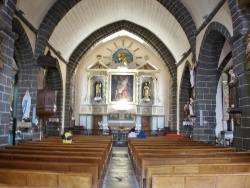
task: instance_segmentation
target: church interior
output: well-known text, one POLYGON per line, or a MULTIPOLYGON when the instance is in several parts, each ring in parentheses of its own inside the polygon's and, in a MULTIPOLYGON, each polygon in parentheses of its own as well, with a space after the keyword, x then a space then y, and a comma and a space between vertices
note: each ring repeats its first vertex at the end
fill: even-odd
MULTIPOLYGON (((49 142, 51 149, 62 146, 61 137, 66 132, 70 131, 76 139, 75 143, 61 149, 77 155, 67 159, 57 158, 66 164, 60 164, 60 169, 76 169, 77 164, 70 164, 70 160, 85 161, 96 164, 96 173, 92 168, 91 177, 87 175, 89 167, 82 167, 87 171, 72 171, 70 176, 61 173, 57 164, 49 164, 58 170, 46 175, 57 178, 54 184, 40 184, 32 180, 30 186, 58 187, 62 186, 73 187, 69 182, 70 178, 78 182, 74 187, 81 187, 82 182, 88 187, 113 187, 105 181, 109 170, 109 161, 116 157, 128 157, 137 183, 131 183, 130 187, 162 187, 163 182, 169 183, 183 181, 179 186, 195 187, 186 175, 171 175, 153 176, 153 171, 157 172, 158 166, 175 165, 167 162, 152 163, 152 168, 147 168, 148 161, 142 157, 146 149, 155 149, 161 157, 168 155, 174 159, 185 153, 189 157, 197 157, 194 150, 201 148, 208 151, 206 157, 219 157, 233 158, 242 165, 249 165, 250 135, 250 15, 250 0, 104 0, 0 0, 1 17, 0 34, 1 49, 0 63, 0 145, 3 150, 14 147, 21 147, 16 152, 24 156, 28 146, 45 147, 49 142), (85 159, 80 152, 80 147, 87 147, 89 156, 98 151, 98 159, 85 159), (138 133, 144 131, 146 139, 128 138, 132 128, 138 133), (171 151, 171 155, 165 153, 177 146, 181 151, 171 151), (117 148, 111 148, 118 145, 127 149, 125 153, 117 148), (209 148, 220 149, 215 155, 209 148), (167 136, 175 138, 166 141, 167 136), (153 178, 146 177, 150 172, 153 178), (79 176, 78 172, 86 175, 79 176), (242 158, 237 161, 236 156, 242 158)), ((207 182, 206 186, 210 187, 208 179, 224 178, 235 185, 242 185, 234 179, 247 178, 243 187, 249 187, 249 172, 239 170, 239 174, 223 176, 219 173, 213 176, 211 172, 206 176, 193 175, 196 183, 202 176, 207 182)), ((1 177, 4 168, 18 166, 19 170, 23 168, 19 163, 22 158, 12 156, 12 164, 6 161, 14 152, 8 154, 5 150, 0 156, 0 184, 16 184, 6 180, 8 175, 1 177)), ((28 183, 29 170, 37 169, 32 160, 44 160, 29 158, 30 169, 22 170, 28 183)), ((38 170, 29 177, 45 175, 38 170)), ((20 171, 10 171, 9 176, 18 175, 20 171)), ((208 168, 197 163, 195 168, 208 168)), ((49 151, 42 154, 37 151, 36 155, 49 155, 49 151)), ((213 185, 221 186, 217 179, 213 185)), ((218 164, 213 164, 214 169, 219 168, 218 164)), ((235 167, 222 167, 230 169, 235 167)))

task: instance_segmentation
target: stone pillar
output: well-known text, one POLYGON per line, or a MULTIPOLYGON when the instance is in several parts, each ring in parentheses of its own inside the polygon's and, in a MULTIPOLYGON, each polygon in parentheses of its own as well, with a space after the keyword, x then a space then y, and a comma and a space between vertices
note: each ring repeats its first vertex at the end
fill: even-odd
MULTIPOLYGON (((0 100, 0 124, 1 128, 0 139, 0 143, 3 145, 7 145, 8 143, 9 124, 10 120, 10 96, 11 86, 12 64, 14 60, 13 58, 14 54, 14 43, 17 38, 17 36, 12 30, 11 26, 1 20, 0 29, 0 56, 2 61, 0 71, 0 78, 1 76, 0 83, 1 87, 0 94, 2 96, 0 100)), ((1 8, 2 10, 2 5, 1 8)))

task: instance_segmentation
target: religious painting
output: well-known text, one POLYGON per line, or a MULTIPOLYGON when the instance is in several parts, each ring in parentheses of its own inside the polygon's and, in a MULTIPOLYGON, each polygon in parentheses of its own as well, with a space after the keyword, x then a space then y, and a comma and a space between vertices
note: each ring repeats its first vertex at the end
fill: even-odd
POLYGON ((119 101, 130 102, 130 103, 134 102, 134 74, 127 74, 129 73, 124 74, 120 73, 122 74, 111 74, 111 79, 110 100, 111 98, 110 102, 121 102, 119 101))

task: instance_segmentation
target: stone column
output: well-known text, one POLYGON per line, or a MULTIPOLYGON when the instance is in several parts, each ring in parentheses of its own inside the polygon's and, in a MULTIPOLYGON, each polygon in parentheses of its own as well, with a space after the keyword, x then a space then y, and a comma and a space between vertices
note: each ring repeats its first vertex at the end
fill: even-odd
MULTIPOLYGON (((15 41, 18 37, 18 35, 12 31, 12 26, 10 22, 8 22, 12 20, 12 15, 7 15, 9 16, 5 15, 10 13, 9 12, 13 13, 15 11, 10 9, 14 7, 14 5, 7 11, 2 12, 3 7, 1 3, 0 7, 1 13, 0 35, 0 57, 1 61, 0 66, 0 73, 1 77, 0 82, 1 88, 0 92, 0 96, 4 96, 0 98, 0 107, 1 105, 0 112, 1 131, 0 135, 1 143, 2 145, 6 145, 8 144, 8 140, 9 126, 11 114, 10 113, 10 105, 11 107, 10 100, 11 82, 12 68, 12 64, 14 60, 13 58, 14 56, 14 45, 15 41), (4 19, 8 18, 8 20, 4 19)), ((8 8, 4 8, 5 11, 8 8)))

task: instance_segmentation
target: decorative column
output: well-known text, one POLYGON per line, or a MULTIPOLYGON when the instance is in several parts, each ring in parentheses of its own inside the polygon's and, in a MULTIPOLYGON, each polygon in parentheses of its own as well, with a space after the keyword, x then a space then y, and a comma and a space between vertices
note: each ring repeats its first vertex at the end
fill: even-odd
POLYGON ((109 76, 105 76, 105 82, 104 93, 103 91, 104 95, 104 101, 103 99, 104 104, 108 104, 108 102, 110 95, 109 97, 109 92, 108 88, 112 89, 111 88, 110 86, 109 88, 108 82, 109 84, 109 79, 110 77, 109 76))
POLYGON ((136 75, 136 88, 137 92, 136 90, 137 95, 136 98, 136 103, 142 104, 141 103, 141 95, 142 97, 141 90, 141 77, 138 75, 136 75))
POLYGON ((223 121, 222 119, 223 123, 223 130, 226 131, 227 131, 227 123, 229 119, 229 115, 227 111, 229 107, 229 94, 228 79, 228 75, 225 73, 223 73, 222 76, 222 82, 223 98, 223 121))
POLYGON ((86 95, 88 99, 87 100, 89 104, 91 101, 91 80, 93 76, 94 75, 90 75, 86 78, 88 78, 88 82, 87 85, 88 83, 87 88, 87 94, 86 95))
POLYGON ((154 86, 153 91, 153 105, 156 105, 157 93, 157 79, 159 78, 156 77, 151 78, 153 79, 153 88, 154 86))

